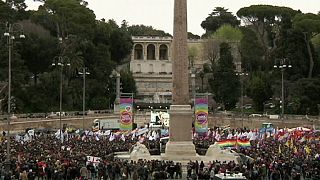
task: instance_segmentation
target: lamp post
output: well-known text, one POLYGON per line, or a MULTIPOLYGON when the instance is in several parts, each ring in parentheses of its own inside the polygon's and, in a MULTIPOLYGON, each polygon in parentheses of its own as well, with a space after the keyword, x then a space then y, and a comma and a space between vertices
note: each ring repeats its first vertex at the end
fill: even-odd
POLYGON ((279 63, 275 62, 274 67, 274 68, 279 69, 280 69, 281 73, 281 103, 280 101, 281 107, 281 117, 283 120, 284 116, 284 105, 285 107, 284 98, 284 72, 286 68, 291 68, 292 66, 288 59, 286 58, 282 58, 284 59, 278 59, 279 61, 279 63))
POLYGON ((86 67, 83 67, 83 72, 78 72, 80 73, 78 74, 83 76, 83 100, 82 98, 83 102, 83 115, 82 113, 83 118, 82 120, 83 122, 82 121, 83 131, 85 128, 84 122, 85 116, 84 118, 85 114, 85 99, 86 83, 86 75, 89 75, 90 73, 86 71, 86 67))
POLYGON ((7 125, 7 160, 9 163, 11 154, 10 151, 10 129, 11 111, 11 65, 12 53, 13 43, 17 34, 19 34, 18 38, 24 39, 25 37, 25 35, 23 33, 23 27, 21 24, 17 23, 12 24, 8 23, 6 25, 6 31, 4 34, 4 35, 7 39, 8 51, 8 107, 7 112, 8 110, 7 125))
MULTIPOLYGON (((54 59, 54 63, 53 61, 52 66, 60 66, 60 89, 59 106, 59 130, 61 143, 61 145, 63 140, 62 135, 62 117, 61 119, 62 113, 62 99, 63 81, 63 70, 64 66, 70 66, 69 59, 68 57, 62 56, 56 56, 54 59)), ((61 151, 61 148, 60 149, 61 151)))
POLYGON ((248 76, 250 74, 242 72, 240 73, 236 73, 237 76, 240 76, 241 88, 241 117, 242 129, 243 127, 243 117, 244 113, 243 108, 244 101, 243 90, 244 89, 243 86, 244 86, 243 79, 244 76, 248 76))

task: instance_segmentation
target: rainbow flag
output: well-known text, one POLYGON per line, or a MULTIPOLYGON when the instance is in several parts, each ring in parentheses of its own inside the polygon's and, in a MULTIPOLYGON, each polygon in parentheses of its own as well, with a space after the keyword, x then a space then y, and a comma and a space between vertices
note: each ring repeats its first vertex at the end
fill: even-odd
POLYGON ((119 107, 120 115, 120 130, 125 131, 130 131, 132 130, 133 118, 133 110, 132 112, 133 104, 133 99, 131 98, 120 98, 120 103, 119 107))
POLYGON ((194 124, 196 132, 199 133, 206 133, 208 130, 208 98, 206 97, 204 98, 196 98, 195 101, 195 120, 194 124))
POLYGON ((218 141, 217 144, 220 145, 218 146, 222 148, 231 147, 235 147, 236 143, 236 140, 231 139, 227 139, 227 140, 218 141))
POLYGON ((238 138, 237 143, 240 147, 251 147, 251 144, 249 140, 241 140, 239 139, 238 138))

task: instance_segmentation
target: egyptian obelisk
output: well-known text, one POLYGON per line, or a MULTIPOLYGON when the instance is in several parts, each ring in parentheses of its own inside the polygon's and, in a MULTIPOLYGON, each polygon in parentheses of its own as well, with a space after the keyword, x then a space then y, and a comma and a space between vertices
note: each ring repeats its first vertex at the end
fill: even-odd
POLYGON ((178 159, 188 159, 193 156, 196 156, 195 146, 193 145, 192 138, 192 113, 191 107, 189 103, 190 98, 189 93, 189 81, 188 58, 187 35, 187 0, 174 0, 174 13, 173 46, 173 62, 172 66, 173 78, 173 83, 172 98, 173 102, 170 108, 170 129, 169 127, 170 135, 169 142, 167 143, 165 156, 169 158, 178 159))

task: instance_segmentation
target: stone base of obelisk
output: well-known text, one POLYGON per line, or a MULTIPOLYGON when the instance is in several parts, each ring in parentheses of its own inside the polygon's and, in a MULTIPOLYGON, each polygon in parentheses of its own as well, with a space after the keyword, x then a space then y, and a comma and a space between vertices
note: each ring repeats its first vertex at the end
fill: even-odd
POLYGON ((182 161, 187 161, 194 160, 192 161, 198 160, 201 158, 196 154, 195 147, 193 143, 188 141, 184 142, 171 142, 169 141, 166 145, 165 155, 164 153, 161 157, 163 160, 182 161))
POLYGON ((171 105, 170 108, 170 126, 169 130, 170 134, 169 141, 166 145, 165 153, 163 157, 162 156, 163 159, 172 160, 189 160, 193 159, 196 160, 197 158, 195 147, 192 140, 192 118, 193 112, 190 105, 171 105))

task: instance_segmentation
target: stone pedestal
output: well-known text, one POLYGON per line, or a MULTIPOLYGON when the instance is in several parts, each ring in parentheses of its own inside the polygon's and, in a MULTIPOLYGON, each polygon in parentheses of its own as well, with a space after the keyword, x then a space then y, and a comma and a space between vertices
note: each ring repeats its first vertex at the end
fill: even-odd
POLYGON ((114 114, 119 114, 120 112, 120 98, 116 98, 115 102, 114 100, 114 105, 113 110, 114 108, 114 114))
POLYGON ((134 161, 138 161, 140 159, 151 160, 151 156, 147 147, 143 144, 141 144, 138 142, 133 148, 132 152, 130 154, 130 159, 134 161))
POLYGON ((195 150, 195 147, 192 141, 183 141, 177 142, 173 141, 169 141, 166 145, 165 155, 162 158, 166 160, 181 161, 188 160, 198 160, 198 157, 195 150))
POLYGON ((236 153, 232 152, 229 150, 228 149, 222 150, 221 149, 216 142, 214 145, 210 145, 210 146, 207 151, 205 156, 202 159, 206 161, 206 160, 215 161, 217 160, 222 162, 224 161, 228 162, 230 161, 234 161, 235 163, 239 163, 240 159, 240 156, 236 153))
POLYGON ((190 105, 171 105, 170 108, 170 135, 169 142, 166 144, 165 157, 166 158, 170 159, 171 158, 183 160, 185 158, 187 158, 196 157, 196 154, 195 147, 192 140, 192 115, 193 113, 190 105))

